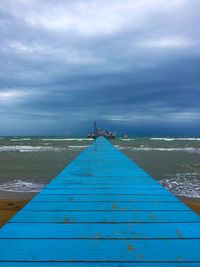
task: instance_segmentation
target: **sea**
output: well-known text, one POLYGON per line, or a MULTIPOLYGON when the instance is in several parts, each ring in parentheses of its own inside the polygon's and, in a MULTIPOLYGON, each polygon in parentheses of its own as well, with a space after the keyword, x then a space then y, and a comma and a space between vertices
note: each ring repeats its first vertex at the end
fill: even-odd
MULTIPOLYGON (((22 137, 16 137, 0 137, 0 198, 23 197, 31 197, 39 191, 81 152, 91 144, 93 140, 81 137, 22 137)), ((131 137, 127 138, 118 138, 111 141, 113 145, 124 153, 158 181, 160 183, 175 195, 189 197, 200 198, 200 137, 164 137, 160 138, 154 137, 131 137)))

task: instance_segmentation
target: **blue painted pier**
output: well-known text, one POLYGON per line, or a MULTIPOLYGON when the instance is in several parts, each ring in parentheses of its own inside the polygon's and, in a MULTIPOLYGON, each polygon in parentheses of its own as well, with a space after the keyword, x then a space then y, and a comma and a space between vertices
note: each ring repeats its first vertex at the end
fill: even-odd
POLYGON ((112 144, 101 136, 57 176, 0 230, 0 267, 100 267, 195 267, 200 266, 200 217, 165 189, 142 169, 130 160, 121 152, 114 148, 112 144))

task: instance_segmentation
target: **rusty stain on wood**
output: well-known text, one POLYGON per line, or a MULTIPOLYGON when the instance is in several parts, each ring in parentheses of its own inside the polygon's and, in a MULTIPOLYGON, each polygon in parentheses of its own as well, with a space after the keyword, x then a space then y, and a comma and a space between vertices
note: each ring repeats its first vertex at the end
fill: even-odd
POLYGON ((177 228, 176 229, 176 233, 178 237, 179 238, 183 238, 181 231, 177 228))
POLYGON ((130 244, 128 244, 128 250, 130 251, 134 251, 136 249, 130 244))

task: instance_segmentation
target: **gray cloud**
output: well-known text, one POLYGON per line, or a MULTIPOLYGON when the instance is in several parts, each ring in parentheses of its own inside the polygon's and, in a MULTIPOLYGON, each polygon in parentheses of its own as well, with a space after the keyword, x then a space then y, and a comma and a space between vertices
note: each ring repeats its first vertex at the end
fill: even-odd
POLYGON ((103 125, 115 128, 122 132, 125 127, 130 133, 149 134, 199 134, 198 120, 200 116, 199 103, 200 38, 199 29, 200 18, 198 12, 200 5, 198 0, 175 0, 168 3, 164 0, 112 1, 70 1, 2 0, 0 11, 0 33, 1 37, 0 50, 0 117, 2 126, 0 130, 0 134, 63 134, 66 130, 71 132, 84 134, 90 121, 96 119, 103 125), (183 131, 186 127, 190 127, 190 131, 183 131))

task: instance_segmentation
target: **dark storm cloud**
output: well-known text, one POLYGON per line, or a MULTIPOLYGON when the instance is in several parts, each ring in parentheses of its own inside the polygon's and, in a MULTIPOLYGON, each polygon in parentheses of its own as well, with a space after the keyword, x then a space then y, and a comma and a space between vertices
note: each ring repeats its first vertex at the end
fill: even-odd
POLYGON ((0 10, 0 32, 1 36, 0 51, 0 100, 1 134, 34 134, 63 133, 67 131, 84 133, 90 120, 97 119, 103 125, 119 129, 125 128, 131 133, 163 134, 168 133, 197 134, 199 130, 197 124, 199 117, 200 53, 199 44, 200 40, 199 29, 200 18, 198 11, 200 7, 199 1, 174 0, 167 3, 163 0, 114 1, 50 1, 26 0, 6 1, 2 0, 0 10), (189 133, 183 130, 187 127, 191 127, 189 133))

